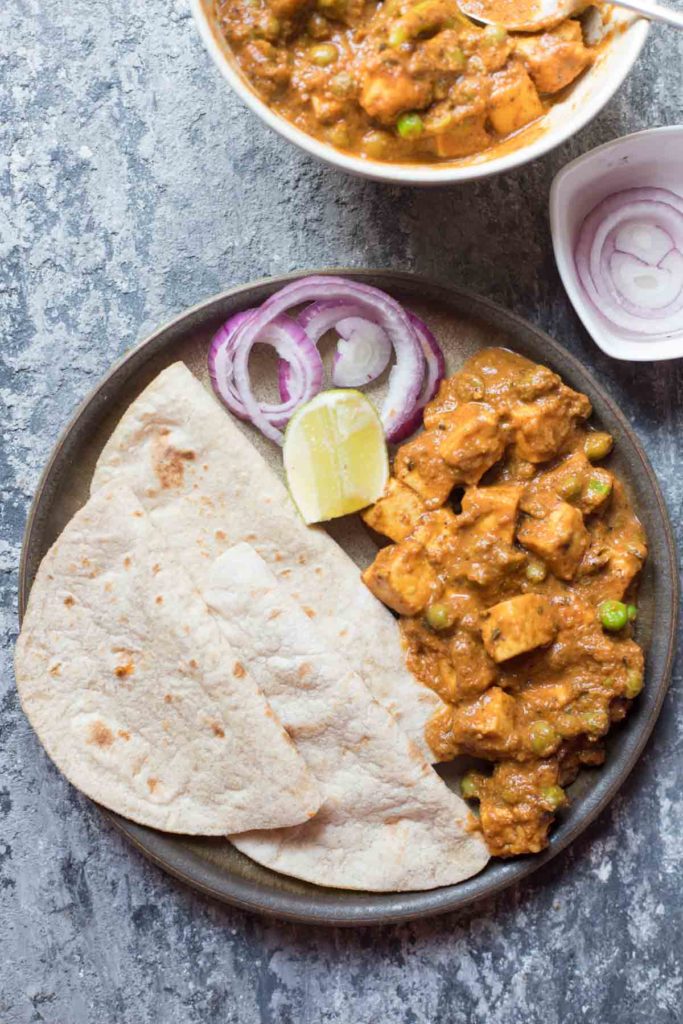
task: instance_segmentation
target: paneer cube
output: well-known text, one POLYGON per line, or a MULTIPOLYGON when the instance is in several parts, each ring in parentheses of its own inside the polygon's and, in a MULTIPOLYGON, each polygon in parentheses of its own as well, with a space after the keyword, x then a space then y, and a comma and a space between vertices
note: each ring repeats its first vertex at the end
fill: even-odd
POLYGON ((395 457, 393 470, 395 477, 418 494, 428 509, 437 508, 444 505, 457 481, 455 471, 445 462, 440 453, 439 448, 442 433, 434 431, 426 431, 400 448, 395 457))
POLYGON ((543 114, 543 107, 536 88, 521 62, 512 60, 503 69, 492 74, 493 88, 489 103, 489 119, 492 126, 499 135, 508 135, 518 130, 543 114))
POLYGON ((485 127, 485 115, 468 117, 458 124, 455 124, 446 131, 435 136, 432 143, 436 155, 443 158, 454 158, 463 157, 487 149, 491 142, 491 137, 485 127))
POLYGON ((498 686, 492 686, 479 699, 466 703, 461 703, 454 708, 452 722, 452 733, 460 748, 466 751, 471 745, 479 748, 484 745, 504 750, 514 733, 515 699, 498 686))
POLYGON ((560 454, 577 420, 587 418, 592 411, 590 402, 586 396, 562 385, 556 389, 532 401, 516 404, 511 411, 511 418, 517 453, 519 457, 533 463, 544 462, 560 454))
POLYGON ((518 532, 518 541, 544 561, 552 573, 560 579, 572 580, 589 545, 590 537, 585 527, 582 514, 579 509, 572 506, 565 502, 558 502, 543 518, 527 518, 522 524, 518 532))
POLYGON ((428 80, 415 78, 400 66, 386 64, 366 73, 362 83, 359 102, 368 115, 384 124, 393 124, 400 113, 409 110, 418 110, 428 106, 432 98, 432 86, 428 80))
POLYGON ((387 485, 384 495, 372 506, 360 514, 367 525, 377 532, 388 537, 395 542, 403 541, 414 529, 425 510, 425 505, 414 490, 391 476, 387 485))
POLYGON ((457 541, 458 519, 450 509, 442 508, 423 514, 410 537, 423 546, 430 561, 434 563, 440 563, 447 559, 450 552, 457 541))
POLYGON ((448 418, 443 417, 438 432, 441 436, 439 448, 441 456, 455 472, 458 483, 476 484, 488 469, 502 457, 506 443, 506 431, 501 427, 499 414, 492 407, 480 402, 468 402, 459 406, 448 418))
POLYGON ((362 574, 363 582, 379 600, 400 614, 405 615, 418 615, 441 590, 441 584, 427 558, 423 546, 415 541, 407 540, 399 544, 389 546, 380 550, 374 561, 362 574))
POLYGON ((515 484, 504 484, 494 486, 469 489, 462 500, 462 510, 463 518, 476 523, 478 532, 493 534, 506 543, 512 545, 515 533, 517 514, 523 487, 515 484))
POLYGON ((486 611, 481 628, 483 641, 487 652, 494 661, 499 663, 550 643, 554 638, 557 631, 557 624, 552 605, 547 598, 536 594, 526 594, 499 603, 486 611))
POLYGON ((538 35, 518 36, 515 40, 515 50, 527 69, 539 92, 552 94, 569 85, 592 61, 591 51, 584 45, 580 22, 568 19, 551 31, 538 35))

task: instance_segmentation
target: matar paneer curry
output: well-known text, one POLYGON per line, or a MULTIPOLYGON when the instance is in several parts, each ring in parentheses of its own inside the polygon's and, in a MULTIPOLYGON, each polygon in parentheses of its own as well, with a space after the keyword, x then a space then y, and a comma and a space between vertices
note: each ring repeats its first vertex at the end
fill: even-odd
POLYGON ((611 452, 612 436, 588 428, 589 398, 567 387, 555 372, 504 349, 487 349, 472 357, 457 374, 443 381, 435 399, 424 410, 425 431, 398 448, 386 494, 362 515, 368 525, 391 540, 362 575, 371 592, 397 613, 410 669, 446 702, 427 727, 429 743, 440 760, 466 754, 493 763, 492 771, 470 770, 462 780, 463 796, 479 800, 480 826, 493 855, 506 857, 544 849, 555 811, 567 802, 564 788, 573 781, 582 765, 599 765, 605 757, 602 741, 612 722, 622 719, 643 685, 643 652, 633 638, 635 583, 647 554, 646 539, 621 480, 598 463, 611 452))
POLYGON ((479 153, 542 117, 552 100, 593 62, 596 47, 585 44, 580 20, 567 19, 550 31, 511 35, 498 26, 480 26, 462 14, 455 0, 214 0, 216 21, 250 83, 266 104, 305 132, 353 155, 389 162, 438 162, 479 153))

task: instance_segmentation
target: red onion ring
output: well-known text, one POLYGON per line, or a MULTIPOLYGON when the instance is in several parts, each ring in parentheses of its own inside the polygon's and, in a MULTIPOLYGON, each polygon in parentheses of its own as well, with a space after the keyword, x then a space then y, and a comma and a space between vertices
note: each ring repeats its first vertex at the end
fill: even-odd
POLYGON ((575 252, 575 262, 579 278, 590 300, 599 312, 614 325, 631 333, 655 336, 670 333, 683 327, 683 198, 664 188, 634 188, 613 194, 595 206, 582 223, 575 252))
POLYGON ((425 407, 436 395, 441 381, 444 377, 446 372, 446 366, 444 354, 432 332, 420 318, 409 310, 408 316, 416 332, 425 356, 427 371, 424 382, 413 413, 394 440, 399 441, 403 440, 415 432, 422 424, 422 415, 425 407))
MULTIPOLYGON (((281 315, 274 318, 259 334, 255 343, 271 344, 280 357, 280 366, 287 366, 291 392, 280 404, 258 403, 260 416, 275 429, 285 426, 295 409, 318 393, 322 385, 323 369, 320 355, 299 324, 289 317, 281 315)), ((215 392, 231 411, 242 420, 253 421, 234 379, 234 366, 240 328, 253 319, 259 310, 251 309, 233 315, 219 330, 212 340, 208 355, 209 375, 215 392)))
MULTIPOLYGON (((390 374, 387 394, 380 414, 388 440, 392 441, 403 429, 406 421, 412 415, 421 390, 425 364, 423 349, 414 326, 400 305, 383 292, 369 286, 335 277, 314 276, 293 282, 269 298, 254 315, 237 329, 234 339, 234 381, 238 395, 249 418, 265 435, 278 443, 282 441, 282 433, 263 413, 251 390, 248 371, 249 354, 264 328, 289 309, 304 303, 322 299, 353 303, 356 307, 355 314, 378 323, 386 332, 396 354, 396 362, 390 374)), ((307 335, 308 343, 317 351, 307 335)))

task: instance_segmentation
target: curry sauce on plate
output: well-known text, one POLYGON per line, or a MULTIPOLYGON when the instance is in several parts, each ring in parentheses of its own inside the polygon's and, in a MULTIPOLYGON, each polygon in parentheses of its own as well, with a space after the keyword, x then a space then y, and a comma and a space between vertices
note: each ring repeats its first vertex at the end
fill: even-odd
POLYGON ((390 162, 440 162, 480 153, 542 117, 552 101, 594 61, 598 46, 587 45, 579 19, 567 19, 549 31, 512 34, 497 26, 480 26, 464 15, 453 0, 213 0, 216 26, 230 45, 242 71, 258 94, 271 108, 305 132, 353 155, 390 162))
POLYGON ((435 399, 424 410, 425 431, 398 448, 386 493, 362 515, 369 527, 390 539, 362 578, 375 595, 398 614, 409 667, 422 682, 436 691, 445 703, 428 725, 429 744, 442 761, 464 754, 491 763, 491 771, 470 770, 462 780, 463 796, 479 800, 480 825, 492 854, 503 857, 542 850, 556 811, 567 801, 564 790, 583 765, 599 765, 604 759, 603 739, 613 722, 623 719, 643 684, 643 652, 633 637, 636 581, 647 554, 646 538, 621 480, 600 463, 611 451, 612 437, 587 426, 592 407, 587 397, 567 387, 555 373, 505 349, 487 349, 470 358, 459 373, 443 381, 435 399))

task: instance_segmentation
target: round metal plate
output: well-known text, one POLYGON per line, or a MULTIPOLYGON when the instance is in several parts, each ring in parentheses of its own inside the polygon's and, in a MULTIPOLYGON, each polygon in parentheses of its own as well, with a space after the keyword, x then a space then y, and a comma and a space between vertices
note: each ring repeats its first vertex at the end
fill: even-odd
MULTIPOLYGON (((379 894, 323 889, 264 869, 237 852, 226 840, 199 839, 156 832, 106 812, 122 833, 154 862, 198 890, 243 908, 297 921, 343 925, 381 923, 419 918, 456 909, 497 892, 531 873, 564 849, 605 807, 634 766, 655 723, 667 689, 673 657, 678 610, 678 574, 674 540, 662 494, 647 458, 626 418, 590 373, 560 346, 539 329, 488 300, 413 275, 382 271, 330 270, 382 288, 410 306, 430 323, 446 352, 449 373, 454 372, 468 355, 483 345, 502 344, 555 369, 571 387, 589 394, 594 406, 594 423, 614 434, 616 445, 610 464, 626 483, 648 535, 650 554, 642 580, 639 599, 638 638, 647 651, 646 687, 624 724, 610 734, 607 763, 600 770, 583 773, 571 789, 572 803, 553 831, 549 848, 540 855, 490 863, 480 875, 456 886, 424 892, 379 894)), ((23 546, 20 579, 20 615, 25 609, 30 587, 40 561, 75 511, 85 502, 95 461, 122 412, 160 370, 181 358, 206 381, 205 357, 211 333, 232 313, 258 304, 298 274, 234 288, 188 311, 154 333, 117 363, 80 406, 58 441, 42 477, 31 510, 23 546)), ((361 533, 349 537, 351 555, 367 565, 369 537, 361 533)), ((267 443, 253 432, 249 436, 262 451, 267 443)))

